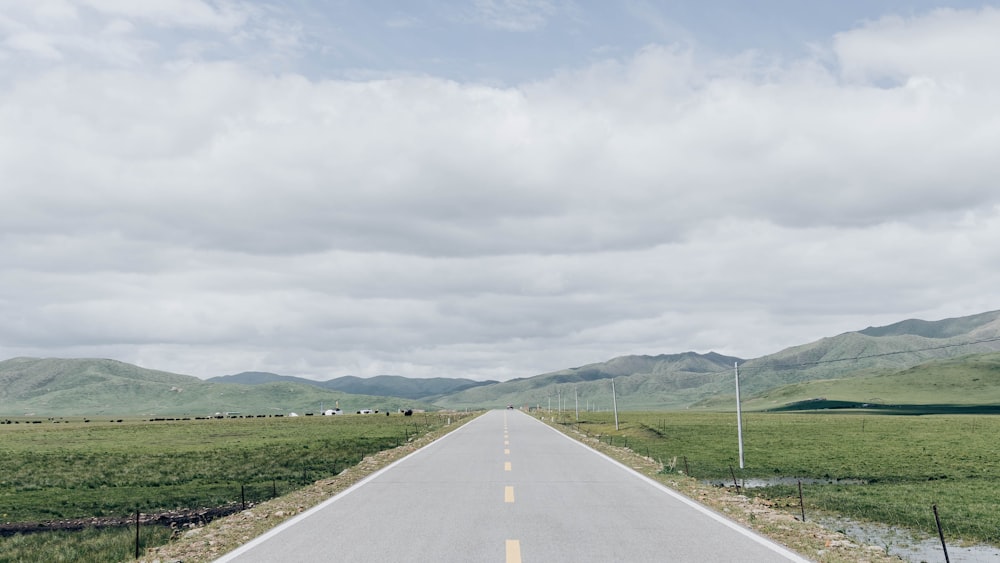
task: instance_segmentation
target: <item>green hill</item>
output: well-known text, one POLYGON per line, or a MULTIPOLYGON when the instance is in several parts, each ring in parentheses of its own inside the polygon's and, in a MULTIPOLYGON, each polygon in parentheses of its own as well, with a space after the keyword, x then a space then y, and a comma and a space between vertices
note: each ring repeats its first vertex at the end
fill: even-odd
POLYGON ((368 378, 362 378, 354 376, 345 376, 326 381, 322 384, 328 388, 350 393, 373 395, 387 395, 420 400, 433 400, 438 397, 485 385, 497 384, 497 381, 476 381, 467 379, 445 378, 411 378, 395 375, 379 375, 368 378))
POLYGON ((574 409, 578 403, 581 409, 610 409, 612 405, 611 379, 615 378, 615 389, 620 409, 650 409, 681 408, 709 393, 721 392, 725 378, 738 358, 711 353, 703 355, 691 352, 681 354, 652 356, 624 356, 608 361, 470 389, 439 398, 435 404, 450 408, 481 407, 499 407, 509 404, 520 406, 536 406, 557 408, 561 402, 563 409, 574 409))
POLYGON ((891 373, 933 360, 1000 351, 1000 310, 971 316, 937 321, 907 320, 883 327, 872 327, 789 348, 770 355, 745 361, 713 353, 703 355, 694 353, 653 356, 625 356, 605 362, 472 389, 440 398, 435 404, 456 408, 480 406, 493 407, 509 404, 546 407, 550 404, 574 408, 578 399, 585 408, 611 408, 610 379, 614 376, 619 408, 664 410, 686 408, 735 409, 734 361, 740 364, 741 390, 744 398, 788 385, 816 380, 863 377, 891 373))
POLYGON ((497 383, 496 381, 477 381, 466 379, 444 378, 409 378, 393 375, 382 375, 365 378, 353 376, 345 376, 325 381, 310 380, 298 377, 281 375, 265 372, 244 372, 239 374, 215 377, 205 380, 210 382, 243 384, 252 385, 277 382, 295 382, 351 394, 398 397, 416 400, 431 401, 435 398, 470 388, 497 383))
POLYGON ((430 409, 434 407, 426 403, 400 398, 357 395, 323 389, 299 383, 277 382, 259 385, 242 385, 204 382, 196 377, 146 369, 114 360, 102 359, 58 359, 16 358, 0 362, 0 416, 17 416, 30 413, 36 416, 111 415, 134 415, 149 416, 172 415, 206 416, 221 412, 240 412, 244 414, 278 414, 318 412, 321 407, 332 408, 337 405, 347 413, 362 409, 395 410, 402 408, 430 409))
POLYGON ((259 414, 314 410, 339 404, 343 410, 417 408, 479 408, 511 405, 550 408, 608 410, 612 405, 611 383, 614 379, 618 407, 629 410, 659 410, 692 408, 733 410, 735 402, 734 364, 739 363, 742 396, 749 408, 765 408, 817 398, 871 402, 875 400, 911 403, 935 398, 934 404, 999 404, 985 376, 989 368, 964 366, 990 363, 970 355, 1000 353, 1000 310, 966 317, 933 321, 911 319, 883 327, 872 327, 822 339, 749 360, 714 353, 700 354, 691 352, 653 356, 623 356, 603 362, 502 382, 478 382, 462 379, 380 376, 366 379, 347 376, 324 382, 253 371, 204 381, 193 377, 146 369, 110 360, 72 360, 20 358, 0 362, 0 414, 8 416, 31 412, 38 414, 205 414, 230 411, 259 414), (977 372, 977 380, 960 374, 977 372))
POLYGON ((943 360, 934 360, 892 373, 798 383, 770 390, 744 401, 744 407, 751 409, 774 409, 795 404, 807 408, 809 402, 836 402, 844 404, 891 405, 951 405, 960 406, 983 405, 1000 405, 1000 353, 990 353, 943 360))

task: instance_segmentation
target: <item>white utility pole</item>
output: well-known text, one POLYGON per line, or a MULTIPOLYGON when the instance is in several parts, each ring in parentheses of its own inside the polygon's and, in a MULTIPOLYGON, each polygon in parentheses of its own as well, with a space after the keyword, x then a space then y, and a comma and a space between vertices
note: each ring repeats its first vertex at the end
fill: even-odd
POLYGON ((616 431, 620 430, 619 429, 619 423, 617 405, 615 388, 614 381, 614 378, 611 379, 612 388, 613 402, 615 425, 616 431))
POLYGON ((736 385, 736 396, 737 418, 739 452, 739 465, 740 469, 744 469, 744 451, 743 444, 742 421, 741 407, 740 390, 740 382, 739 377, 738 362, 734 362, 736 385))
POLYGON ((579 420, 579 408, 578 391, 576 386, 574 386, 575 406, 576 413, 576 417, 577 423, 579 420))

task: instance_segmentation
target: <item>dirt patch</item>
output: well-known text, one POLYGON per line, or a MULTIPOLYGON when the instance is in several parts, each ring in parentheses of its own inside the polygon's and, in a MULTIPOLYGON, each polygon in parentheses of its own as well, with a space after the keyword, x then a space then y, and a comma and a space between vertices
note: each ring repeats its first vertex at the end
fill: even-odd
MULTIPOLYGON (((76 531, 93 528, 126 527, 135 526, 135 517, 126 518, 114 517, 97 517, 57 520, 42 522, 17 522, 0 524, 0 536, 4 537, 19 534, 59 531, 76 531)), ((242 504, 233 504, 225 506, 210 508, 177 510, 152 514, 139 514, 139 526, 155 525, 176 528, 186 526, 204 525, 215 519, 233 514, 243 509, 242 504)))

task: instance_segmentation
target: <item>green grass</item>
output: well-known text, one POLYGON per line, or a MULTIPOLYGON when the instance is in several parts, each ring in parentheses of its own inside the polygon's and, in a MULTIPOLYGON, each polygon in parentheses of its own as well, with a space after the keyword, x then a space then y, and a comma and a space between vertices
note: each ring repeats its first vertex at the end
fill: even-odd
MULTIPOLYGON (((765 410, 779 408, 784 405, 821 398, 825 400, 878 405, 932 405, 955 408, 996 407, 1000 404, 1000 354, 981 354, 954 359, 930 361, 904 370, 887 373, 874 373, 861 377, 803 382, 768 390, 744 401, 745 409, 765 410)), ((730 404, 720 403, 723 408, 733 408, 730 404)))
POLYGON ((146 512, 218 506, 241 500, 241 486, 248 502, 264 500, 334 474, 361 460, 364 455, 400 445, 412 437, 443 425, 444 415, 420 414, 413 416, 356 416, 203 420, 162 422, 86 423, 0 425, 0 522, 31 521, 98 516, 125 516, 137 510, 146 512))
MULTIPOLYGON (((41 562, 60 563, 103 563, 133 560, 135 553, 135 527, 115 529, 90 529, 73 532, 52 532, 20 535, 0 539, 0 563, 37 563, 41 562)), ((173 533, 169 528, 154 526, 140 527, 139 549, 142 554, 147 546, 161 545, 167 542, 173 533)))
MULTIPOLYGON (((418 413, 413 416, 352 415, 324 417, 221 419, 152 422, 135 420, 120 422, 85 423, 83 419, 0 425, 0 522, 28 522, 101 516, 128 517, 138 510, 146 514, 182 508, 205 508, 240 502, 245 491, 247 503, 266 500, 335 474, 362 459, 365 455, 396 446, 444 426, 456 414, 418 413)), ((0 562, 95 562, 132 560, 135 547, 134 527, 66 532, 46 532, 0 537, 0 562)), ((166 543, 172 530, 153 525, 141 527, 141 549, 166 543)))
MULTIPOLYGON (((573 415, 563 415, 564 423, 577 425, 580 430, 665 462, 669 471, 685 471, 685 457, 691 476, 701 479, 730 480, 731 468, 739 478, 763 478, 778 477, 864 480, 866 485, 803 485, 807 511, 820 509, 862 520, 877 521, 935 534, 932 505, 938 505, 948 536, 1000 545, 1000 440, 1000 417, 976 415, 962 416, 890 416, 851 414, 774 414, 754 413, 745 415, 744 438, 746 468, 739 470, 735 413, 621 413, 619 431, 615 431, 611 413, 582 413, 578 424, 573 415)), ((797 486, 779 485, 749 491, 798 509, 797 486)))

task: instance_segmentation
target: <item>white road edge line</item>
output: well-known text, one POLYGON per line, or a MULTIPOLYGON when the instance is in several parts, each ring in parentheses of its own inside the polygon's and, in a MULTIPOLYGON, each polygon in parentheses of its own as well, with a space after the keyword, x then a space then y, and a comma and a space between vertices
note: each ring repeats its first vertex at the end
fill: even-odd
POLYGON ((418 449, 360 480, 346 489, 304 512, 286 521, 246 543, 214 560, 213 563, 226 563, 254 548, 274 536, 345 497, 388 470, 414 456, 432 447, 461 430, 468 424, 483 416, 479 415, 462 426, 436 439, 430 443, 418 449))
POLYGON ((592 448, 545 423, 524 414, 564 438, 583 448, 595 453, 672 497, 717 521, 796 563, 811 563, 809 560, 781 545, 721 515, 709 508, 673 490, 659 482, 612 458, 601 452, 592 448))

